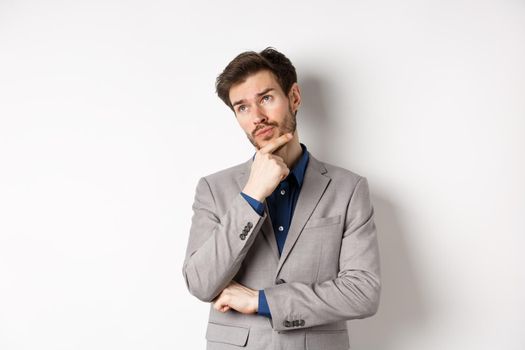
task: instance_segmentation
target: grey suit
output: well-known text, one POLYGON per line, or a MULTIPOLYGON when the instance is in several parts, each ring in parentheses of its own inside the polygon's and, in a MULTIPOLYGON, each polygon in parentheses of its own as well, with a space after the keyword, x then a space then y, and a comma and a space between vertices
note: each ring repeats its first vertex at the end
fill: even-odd
POLYGON ((206 334, 208 349, 309 349, 336 350, 349 348, 346 320, 368 317, 374 314, 378 308, 380 291, 380 266, 373 207, 370 201, 368 184, 366 178, 347 170, 321 162, 311 155, 283 251, 280 257, 267 208, 263 216, 259 216, 240 194, 249 177, 252 160, 199 179, 193 206, 194 212, 183 272, 190 293, 203 301, 211 302, 232 279, 255 290, 264 289, 272 317, 268 318, 254 314, 245 315, 232 310, 222 314, 210 307, 209 321, 206 334))

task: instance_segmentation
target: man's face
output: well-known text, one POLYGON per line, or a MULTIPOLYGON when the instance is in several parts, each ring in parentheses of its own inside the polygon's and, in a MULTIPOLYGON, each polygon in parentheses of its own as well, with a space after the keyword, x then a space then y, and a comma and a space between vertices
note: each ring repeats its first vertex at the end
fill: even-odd
POLYGON ((292 107, 294 94, 299 92, 296 83, 289 96, 285 95, 274 75, 269 70, 264 70, 251 75, 243 82, 232 86, 229 93, 229 97, 234 109, 235 114, 240 125, 250 141, 258 150, 270 141, 286 133, 290 132, 294 133, 296 129, 296 124, 295 111, 298 105, 292 107))

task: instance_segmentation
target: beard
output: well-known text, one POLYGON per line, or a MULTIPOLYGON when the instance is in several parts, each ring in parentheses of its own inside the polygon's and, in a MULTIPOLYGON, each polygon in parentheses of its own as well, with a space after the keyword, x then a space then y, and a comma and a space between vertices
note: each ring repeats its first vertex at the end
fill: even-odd
POLYGON ((295 133, 297 125, 296 120, 296 113, 294 114, 290 107, 286 116, 281 124, 274 122, 270 122, 262 124, 263 123, 259 124, 257 128, 253 131, 251 135, 250 134, 246 134, 249 141, 253 144, 258 151, 263 147, 255 140, 255 134, 265 127, 272 126, 277 132, 277 138, 287 133, 295 133))

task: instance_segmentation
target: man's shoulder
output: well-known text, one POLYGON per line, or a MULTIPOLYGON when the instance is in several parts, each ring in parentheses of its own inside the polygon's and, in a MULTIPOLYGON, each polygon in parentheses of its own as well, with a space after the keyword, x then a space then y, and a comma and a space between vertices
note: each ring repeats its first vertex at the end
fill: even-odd
POLYGON ((237 177, 246 172, 247 169, 249 169, 249 165, 248 163, 252 161, 250 160, 243 162, 215 172, 209 174, 202 177, 209 183, 213 183, 222 182, 230 180, 235 180, 237 177))
POLYGON ((326 172, 327 176, 333 179, 352 182, 357 183, 361 179, 365 177, 357 172, 341 166, 332 164, 316 158, 311 156, 313 160, 312 164, 318 167, 322 172, 326 172))

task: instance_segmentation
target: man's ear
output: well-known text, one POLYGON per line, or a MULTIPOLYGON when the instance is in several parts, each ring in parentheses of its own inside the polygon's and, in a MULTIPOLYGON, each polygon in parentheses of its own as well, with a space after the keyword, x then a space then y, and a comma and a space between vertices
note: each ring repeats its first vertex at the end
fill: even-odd
POLYGON ((291 108, 293 113, 296 113, 300 105, 301 101, 301 94, 299 86, 296 81, 290 89, 288 96, 291 108))

